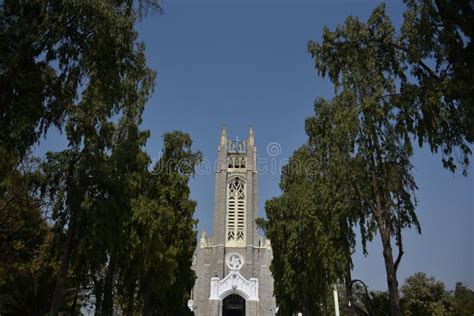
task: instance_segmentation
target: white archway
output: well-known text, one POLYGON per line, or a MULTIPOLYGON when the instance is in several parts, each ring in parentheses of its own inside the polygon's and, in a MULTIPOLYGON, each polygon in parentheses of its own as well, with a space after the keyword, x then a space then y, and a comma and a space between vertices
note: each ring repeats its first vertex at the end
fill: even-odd
POLYGON ((258 294, 258 279, 254 278, 247 280, 237 271, 231 271, 224 279, 220 280, 219 278, 215 277, 211 279, 211 287, 210 300, 222 300, 229 295, 234 293, 242 296, 245 300, 250 301, 259 301, 258 294))

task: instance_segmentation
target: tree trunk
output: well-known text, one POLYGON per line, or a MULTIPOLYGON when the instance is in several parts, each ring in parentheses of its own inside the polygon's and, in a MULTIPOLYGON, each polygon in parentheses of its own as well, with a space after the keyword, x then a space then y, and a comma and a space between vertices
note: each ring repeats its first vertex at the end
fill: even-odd
POLYGON ((349 266, 346 275, 345 282, 345 286, 347 302, 346 310, 348 316, 354 316, 354 308, 353 297, 352 282, 351 271, 349 266))
POLYGON ((103 307, 103 315, 106 316, 112 316, 113 314, 113 282, 115 263, 115 255, 112 251, 104 282, 104 289, 103 296, 104 294, 103 307))
POLYGON ((327 289, 325 292, 325 295, 323 295, 323 300, 322 304, 323 310, 323 314, 324 316, 328 316, 328 312, 327 299, 327 289))
POLYGON ((79 281, 76 287, 76 288, 72 305, 71 306, 71 316, 76 316, 77 303, 79 291, 80 289, 80 281, 79 281))
POLYGON ((133 284, 133 285, 129 287, 128 295, 127 310, 127 316, 133 316, 134 308, 134 300, 135 288, 135 284, 133 284))
POLYGON ((102 311, 102 292, 103 288, 102 285, 102 281, 99 276, 99 279, 93 278, 94 288, 94 293, 96 301, 95 304, 95 314, 97 315, 101 315, 102 311))
POLYGON ((394 263, 392 249, 391 245, 390 234, 383 228, 379 224, 379 228, 383 246, 383 252, 385 264, 390 302, 391 316, 401 316, 398 287, 398 283, 396 275, 396 271, 394 263))
POLYGON ((145 284, 143 296, 144 304, 143 302, 142 316, 146 316, 150 315, 151 288, 150 287, 148 284, 145 284))
POLYGON ((65 288, 68 270, 72 252, 73 245, 75 234, 76 224, 76 220, 74 214, 71 218, 66 236, 63 253, 61 257, 61 262, 57 278, 50 311, 50 316, 58 316, 63 303, 65 292, 65 288))
POLYGON ((381 237, 383 248, 383 253, 386 271, 387 283, 389 293, 391 316, 401 316, 398 288, 398 284, 396 274, 396 266, 393 259, 393 254, 391 244, 391 228, 392 220, 390 211, 386 204, 390 199, 390 191, 386 188, 386 184, 379 180, 378 174, 382 174, 388 176, 384 167, 383 154, 383 146, 379 145, 379 140, 374 122, 370 122, 371 135, 368 136, 370 149, 372 149, 369 155, 369 167, 372 171, 372 179, 373 191, 375 199, 375 205, 372 209, 374 215, 376 219, 378 229, 381 237))

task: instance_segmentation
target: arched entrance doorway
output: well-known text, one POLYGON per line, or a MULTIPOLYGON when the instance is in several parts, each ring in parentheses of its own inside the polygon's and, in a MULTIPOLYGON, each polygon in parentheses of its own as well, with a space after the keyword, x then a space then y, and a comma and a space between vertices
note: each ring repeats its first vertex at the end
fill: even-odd
POLYGON ((232 294, 228 296, 223 300, 222 309, 223 307, 222 314, 224 316, 245 316, 245 299, 239 295, 237 294, 232 294))

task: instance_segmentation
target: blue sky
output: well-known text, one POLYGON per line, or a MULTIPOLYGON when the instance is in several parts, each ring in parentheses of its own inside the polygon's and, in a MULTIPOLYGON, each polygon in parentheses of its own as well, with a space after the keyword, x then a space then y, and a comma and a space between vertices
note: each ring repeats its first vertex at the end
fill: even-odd
MULTIPOLYGON (((310 56, 305 49, 308 40, 320 41, 324 24, 333 28, 351 14, 366 19, 378 1, 167 1, 162 4, 165 14, 146 17, 138 27, 139 35, 146 45, 146 54, 150 66, 158 72, 156 88, 145 112, 143 127, 151 130, 152 136, 146 148, 152 156, 158 156, 163 132, 179 129, 190 133, 197 148, 203 152, 205 158, 211 161, 216 158, 220 127, 225 122, 230 137, 247 138, 249 124, 254 126, 257 148, 261 158, 285 159, 305 141, 304 120, 313 113, 313 101, 317 96, 332 97, 332 86, 325 80, 317 76, 310 56), (281 154, 270 158, 265 151, 270 142, 278 142, 281 146, 281 154)), ((406 252, 399 270, 400 283, 408 276, 418 271, 423 271, 445 282, 448 288, 453 288, 456 281, 463 281, 474 289, 474 243, 472 235, 473 215, 473 176, 465 178, 458 174, 454 176, 442 168, 439 157, 434 157, 426 150, 418 150, 413 158, 416 179, 420 188, 418 194, 418 212, 422 227, 422 235, 406 230, 405 235, 406 252)), ((354 257, 355 268, 352 275, 367 282, 372 289, 387 289, 380 239, 377 235, 370 245, 368 258, 362 255, 359 246, 354 257)), ((199 227, 211 232, 214 195, 214 175, 196 175, 191 184, 193 198, 198 201, 196 216, 199 220, 199 227)), ((264 201, 279 194, 279 172, 268 172, 260 176, 260 214, 264 216, 264 201)), ((400 25, 404 6, 398 2, 387 2, 387 9, 395 24, 400 25)))
MULTIPOLYGON (((313 114, 313 102, 317 96, 330 97, 334 94, 328 80, 320 78, 314 70, 313 62, 306 49, 307 40, 321 41, 322 27, 326 24, 332 29, 351 14, 365 20, 379 1, 304 1, 300 0, 254 1, 163 1, 164 14, 147 16, 138 26, 139 35, 146 45, 146 54, 149 65, 158 72, 155 91, 144 113, 143 127, 152 132, 146 149, 152 157, 158 157, 162 144, 161 134, 177 129, 190 133, 196 148, 202 151, 205 158, 212 162, 216 157, 221 125, 225 123, 230 137, 247 138, 249 125, 253 124, 259 156, 278 163, 291 155, 293 151, 305 142, 304 119, 313 114), (266 147, 276 141, 281 147, 281 153, 273 157, 267 156, 266 147)), ((426 150, 417 150, 413 158, 416 179, 419 187, 417 212, 422 226, 422 236, 413 231, 405 231, 405 254, 399 269, 399 283, 415 272, 422 271, 443 281, 450 290, 457 281, 461 281, 474 289, 474 240, 472 236, 473 214, 473 176, 463 177, 459 174, 454 175, 443 169, 439 157, 433 156, 426 150)), ((355 255, 353 277, 364 280, 371 289, 385 290, 387 286, 380 239, 378 234, 369 246, 369 256, 364 258, 359 245, 355 255)), ((212 231, 214 192, 214 174, 198 175, 191 182, 192 198, 198 201, 196 216, 199 220, 199 229, 205 228, 208 232, 212 231)), ((264 216, 264 201, 279 194, 279 172, 267 172, 260 177, 260 215, 264 216)), ((387 2, 387 9, 395 24, 400 25, 404 8, 402 2, 387 2)))

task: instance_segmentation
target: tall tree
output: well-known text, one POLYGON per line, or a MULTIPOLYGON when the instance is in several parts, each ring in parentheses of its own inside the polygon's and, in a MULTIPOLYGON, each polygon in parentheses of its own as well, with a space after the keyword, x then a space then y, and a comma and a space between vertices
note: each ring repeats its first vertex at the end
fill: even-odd
MULTIPOLYGON (((363 237, 370 239, 375 227, 381 237, 392 315, 400 315, 397 272, 403 254, 402 229, 413 225, 420 230, 415 211, 416 202, 413 196, 416 186, 412 173, 410 158, 413 152, 411 140, 412 127, 410 118, 413 113, 413 108, 399 91, 398 78, 405 78, 404 69, 400 62, 402 57, 400 51, 391 46, 378 45, 378 43, 391 43, 396 41, 396 32, 385 12, 385 8, 382 4, 374 10, 367 23, 362 22, 352 17, 347 18, 345 23, 332 32, 325 28, 322 44, 310 43, 309 48, 316 60, 316 67, 321 74, 328 74, 335 85, 337 94, 333 101, 335 108, 345 107, 349 109, 339 121, 334 121, 336 128, 343 127, 350 122, 358 122, 353 132, 354 147, 350 151, 352 165, 350 169, 356 180, 352 184, 357 193, 358 205, 361 209, 360 225, 363 237), (396 257, 393 252, 392 237, 398 249, 396 257)), ((343 169, 347 166, 333 161, 343 169)))
POLYGON ((280 184, 283 194, 279 197, 268 201, 265 205, 268 221, 259 220, 272 244, 274 258, 270 267, 275 279, 275 294, 280 310, 279 314, 288 315, 300 311, 314 315, 324 313, 320 306, 325 304, 326 294, 333 285, 342 280, 346 281, 352 267, 351 252, 355 244, 355 238, 352 227, 358 218, 354 188, 350 184, 354 177, 348 166, 340 167, 350 163, 350 150, 353 146, 352 135, 354 124, 348 123, 344 126, 334 124, 334 120, 344 116, 329 103, 321 99, 316 102, 315 107, 319 115, 306 120, 306 131, 309 136, 308 143, 295 152, 287 165, 283 169, 280 184))
MULTIPOLYGON (((469 21, 473 16, 473 9, 467 1, 461 1, 452 6, 449 1, 406 1, 408 7, 402 29, 397 34, 382 5, 376 8, 366 24, 352 17, 334 31, 325 28, 322 43, 309 42, 308 48, 315 59, 315 67, 322 76, 328 75, 335 86, 336 93, 357 108, 357 116, 361 123, 361 129, 355 139, 357 148, 353 156, 361 158, 357 165, 373 177, 366 184, 373 188, 372 192, 359 188, 364 206, 370 215, 368 223, 375 222, 381 235, 393 314, 399 314, 396 273, 403 252, 401 234, 401 228, 414 224, 419 228, 414 211, 414 203, 410 196, 416 186, 411 173, 410 157, 412 153, 411 137, 418 137, 419 144, 428 143, 434 153, 441 150, 445 167, 455 171, 457 162, 462 165, 465 174, 471 152, 469 146, 472 141, 472 100, 473 96, 472 77, 473 54, 471 41, 473 29, 469 21), (397 258, 393 257, 390 241, 391 234, 395 237, 399 250, 397 258), (454 160, 456 149, 461 153, 459 161, 454 160)), ((357 183, 362 185, 364 177, 357 183)))
POLYGON ((79 25, 66 29, 70 32, 87 32, 87 36, 81 40, 77 46, 66 41, 68 45, 77 50, 77 63, 63 65, 67 69, 72 66, 78 75, 82 75, 82 85, 80 91, 75 91, 75 96, 80 93, 67 108, 68 112, 64 117, 66 134, 70 148, 62 152, 49 154, 45 169, 48 175, 51 197, 55 203, 53 214, 57 224, 67 230, 57 282, 50 315, 57 315, 62 305, 68 268, 79 237, 83 237, 88 231, 82 230, 95 209, 96 201, 104 197, 103 182, 107 180, 107 162, 112 143, 114 131, 113 120, 134 106, 143 107, 153 87, 154 75, 146 66, 143 45, 137 41, 137 34, 133 28, 136 15, 132 9, 132 3, 100 2, 76 2, 63 5, 43 7, 46 16, 52 15, 48 10, 58 9, 58 17, 74 20, 79 11, 83 15, 83 19, 77 18, 79 25))
MULTIPOLYGON (((96 297, 96 311, 104 315, 112 315, 114 302, 124 303, 128 314, 133 314, 141 304, 145 315, 155 311, 170 314, 181 314, 194 279, 190 263, 195 246, 195 222, 192 217, 196 203, 189 199, 188 181, 201 154, 191 151, 190 136, 177 132, 165 135, 165 153, 160 162, 172 169, 149 171, 149 159, 142 148, 150 133, 140 131, 139 126, 144 106, 153 88, 155 74, 146 67, 143 44, 138 41, 134 26, 137 19, 149 9, 161 10, 158 2, 153 0, 132 1, 66 2, 49 1, 5 2, 0 7, 1 54, 0 65, 0 99, 6 106, 1 108, 0 152, 6 159, 1 162, 0 179, 3 183, 24 158, 29 148, 54 125, 67 136, 68 146, 66 150, 48 154, 42 166, 46 179, 44 199, 52 203, 46 210, 52 221, 59 240, 63 242, 55 289, 49 314, 56 315, 67 307, 63 304, 67 284, 71 284, 74 293, 70 308, 74 313, 82 292, 92 285, 93 290, 86 294, 96 297), (143 207, 153 216, 149 222, 141 222, 143 207), (157 272, 162 268, 170 273, 155 284, 157 272), (149 237, 140 227, 145 224, 154 224, 148 229, 156 235, 149 237)), ((12 193, 1 186, 5 197, 12 193)))
MULTIPOLYGON (((131 108, 124 116, 118 125, 111 157, 112 181, 108 183, 110 195, 114 197, 113 203, 110 205, 110 199, 105 201, 104 209, 108 214, 103 216, 104 219, 114 218, 114 223, 109 222, 106 226, 107 230, 104 235, 104 243, 107 247, 109 257, 106 276, 104 286, 104 313, 107 315, 113 315, 113 291, 115 280, 118 276, 121 268, 127 267, 128 261, 120 259, 129 256, 127 247, 123 247, 130 236, 130 223, 133 215, 131 201, 144 193, 140 190, 139 192, 135 184, 137 178, 141 179, 146 177, 148 173, 148 168, 150 160, 143 147, 149 136, 149 131, 140 131, 139 126, 144 103, 142 106, 137 108, 131 108)), ((105 226, 99 224, 96 228, 100 229, 105 226)))
MULTIPOLYGON (((151 7, 159 9, 156 1, 108 1, 92 2, 30 1, 26 2, 4 1, 0 6, 0 51, 1 119, 0 152, 3 157, 0 170, 0 179, 3 183, 8 176, 23 159, 29 148, 53 125, 66 132, 71 147, 61 154, 49 155, 49 163, 57 167, 57 173, 50 168, 51 192, 55 191, 56 207, 53 212, 58 225, 67 228, 67 236, 51 313, 57 315, 64 293, 64 284, 74 239, 80 226, 77 221, 84 219, 80 214, 85 202, 84 194, 89 194, 87 186, 93 186, 88 177, 93 177, 90 171, 92 162, 99 163, 110 144, 111 123, 106 121, 122 112, 125 107, 138 102, 148 95, 153 84, 153 73, 146 67, 143 54, 143 45, 139 43, 133 25, 144 9, 151 7), (89 157, 91 164, 87 165, 89 157)), ((8 194, 2 186, 2 195, 8 194)))
POLYGON ((188 134, 180 132, 173 132, 164 135, 164 148, 161 157, 148 177, 142 181, 144 194, 132 201, 131 258, 137 263, 136 274, 138 278, 139 290, 143 300, 142 315, 173 315, 182 313, 188 295, 194 283, 194 274, 191 269, 191 262, 196 243, 196 222, 193 218, 196 202, 191 200, 188 182, 194 171, 196 165, 201 159, 201 154, 192 150, 192 142, 188 134))

